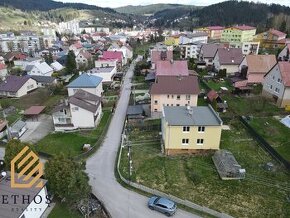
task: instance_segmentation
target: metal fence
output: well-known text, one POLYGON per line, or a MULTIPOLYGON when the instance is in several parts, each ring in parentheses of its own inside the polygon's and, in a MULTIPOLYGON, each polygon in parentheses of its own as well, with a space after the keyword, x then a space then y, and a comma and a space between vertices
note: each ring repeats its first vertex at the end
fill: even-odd
POLYGON ((212 216, 222 218, 233 218, 233 217, 227 214, 219 212, 203 206, 201 206, 187 200, 182 199, 162 192, 155 189, 150 188, 140 184, 132 182, 123 177, 119 169, 120 165, 121 158, 123 146, 123 141, 122 139, 118 158, 117 163, 117 171, 120 178, 124 183, 139 190, 143 191, 150 194, 168 198, 179 204, 183 205, 195 210, 212 215, 212 216))
POLYGON ((247 129, 248 131, 252 136, 265 151, 267 152, 275 159, 279 162, 283 164, 286 168, 286 169, 290 171, 290 163, 281 156, 266 140, 258 134, 254 128, 250 126, 248 122, 246 121, 245 117, 241 116, 239 117, 241 121, 247 129))

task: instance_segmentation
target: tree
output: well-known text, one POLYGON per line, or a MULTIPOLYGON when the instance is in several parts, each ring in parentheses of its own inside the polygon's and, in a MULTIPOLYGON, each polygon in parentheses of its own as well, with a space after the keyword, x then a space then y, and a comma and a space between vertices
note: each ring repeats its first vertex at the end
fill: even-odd
POLYGON ((188 69, 191 70, 195 70, 196 65, 195 64, 194 58, 189 58, 188 63, 188 69))
POLYGON ((14 43, 10 41, 8 43, 7 41, 7 46, 9 51, 12 52, 13 51, 14 43))
POLYGON ((68 53, 66 63, 66 67, 67 71, 70 75, 70 73, 75 73, 77 68, 77 66, 75 58, 76 58, 74 53, 71 49, 68 53))
POLYGON ((53 63, 53 56, 51 52, 49 52, 48 61, 50 62, 47 64, 51 65, 49 64, 53 63))
POLYGON ((33 152, 34 150, 35 149, 31 146, 23 143, 19 140, 13 139, 9 141, 6 146, 4 160, 6 165, 6 169, 9 170, 10 170, 10 168, 11 164, 10 164, 12 159, 26 146, 30 146, 29 147, 33 152))
POLYGON ((287 31, 287 23, 285 19, 281 22, 280 29, 279 27, 280 31, 285 32, 287 31))
POLYGON ((82 34, 86 34, 86 30, 85 29, 80 33, 82 34))
POLYGON ((79 163, 70 158, 67 158, 63 154, 56 156, 45 164, 45 176, 48 181, 48 186, 51 191, 59 198, 66 201, 70 204, 76 203, 81 200, 87 198, 91 191, 91 187, 88 183, 89 179, 87 175, 83 170, 83 166, 79 163))

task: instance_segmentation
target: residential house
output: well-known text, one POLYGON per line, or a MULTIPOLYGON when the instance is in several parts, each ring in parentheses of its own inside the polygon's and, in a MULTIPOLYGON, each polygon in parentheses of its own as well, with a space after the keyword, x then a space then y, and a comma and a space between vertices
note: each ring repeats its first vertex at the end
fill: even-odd
POLYGON ((36 81, 38 87, 44 87, 54 85, 58 84, 57 83, 57 79, 55 77, 45 76, 41 76, 33 75, 29 77, 36 81))
POLYGON ((158 61, 156 65, 156 76, 188 76, 189 74, 187 61, 176 61, 170 60, 172 61, 158 61))
POLYGON ((122 52, 118 51, 104 51, 101 59, 104 60, 110 60, 114 59, 118 60, 118 65, 122 66, 122 65, 126 64, 125 59, 122 52))
POLYGON ((275 55, 247 55, 240 64, 239 69, 242 75, 241 76, 247 80, 247 84, 259 84, 263 83, 264 79, 264 77, 276 64, 277 63, 275 55))
POLYGON ((77 68, 86 67, 87 67, 91 64, 89 63, 92 63, 92 55, 88 52, 84 50, 81 50, 78 54, 75 59, 77 64, 77 68))
POLYGON ((158 76, 155 83, 153 83, 150 89, 151 101, 151 117, 160 117, 164 105, 171 106, 197 106, 197 102, 199 91, 200 93, 199 87, 198 80, 196 76, 158 76))
POLYGON ((27 125, 24 121, 20 120, 17 121, 11 126, 10 131, 12 138, 17 138, 17 139, 19 138, 28 130, 27 125))
POLYGON ((290 44, 287 44, 279 54, 278 56, 278 60, 281 61, 290 61, 290 44))
POLYGON ((169 61, 173 60, 173 51, 171 50, 166 50, 162 51, 156 50, 152 50, 150 55, 151 59, 150 57, 151 65, 152 67, 150 68, 155 69, 156 67, 156 63, 159 61, 169 61))
POLYGON ((285 107, 290 106, 290 62, 284 62, 286 61, 282 62, 279 62, 266 74, 264 78, 263 89, 262 93, 263 95, 271 98, 275 101, 277 106, 282 108, 285 107))
POLYGON ((77 78, 67 85, 68 92, 68 96, 73 96, 77 91, 77 90, 81 89, 97 96, 102 96, 103 89, 102 84, 102 78, 94 75, 83 73, 85 74, 82 74, 77 78))
POLYGON ((220 48, 224 48, 224 45, 222 44, 203 44, 201 47, 199 54, 199 59, 200 61, 204 61, 206 64, 206 66, 211 66, 213 63, 214 58, 216 53, 219 47, 220 48))
POLYGON ((260 46, 263 48, 271 48, 269 49, 278 48, 283 48, 285 45, 285 41, 287 34, 280 31, 273 29, 271 29, 267 31, 256 35, 254 40, 260 42, 260 46))
POLYGON ((16 59, 14 61, 14 67, 19 68, 22 70, 25 70, 28 65, 33 65, 37 63, 41 63, 42 62, 42 58, 36 58, 24 57, 26 58, 16 59))
POLYGON ((70 48, 68 49, 73 51, 76 56, 83 47, 81 43, 82 42, 77 41, 79 42, 77 42, 73 44, 69 47, 70 48))
POLYGON ((64 69, 64 66, 59 63, 60 62, 54 61, 55 62, 51 63, 50 67, 52 68, 54 72, 60 71, 64 69))
POLYGON ((182 45, 192 43, 202 43, 206 44, 208 41, 208 34, 203 32, 194 32, 196 33, 180 34, 179 40, 179 44, 182 45))
POLYGON ((26 71, 28 75, 32 75, 45 76, 52 76, 53 71, 53 67, 52 69, 46 62, 37 62, 31 65, 28 65, 26 66, 25 71, 26 71))
POLYGON ((243 55, 255 54, 257 55, 259 51, 260 46, 260 42, 243 42, 242 45, 242 51, 243 55))
POLYGON ((8 73, 8 71, 6 65, 2 63, 0 63, 0 79, 2 79, 6 77, 8 73))
POLYGON ((186 44, 180 45, 181 53, 181 57, 179 58, 184 59, 192 58, 197 59, 199 56, 200 49, 203 44, 199 43, 190 43, 186 44))
POLYGON ((227 74, 228 75, 232 75, 239 71, 239 66, 241 63, 243 59, 242 49, 240 48, 219 48, 216 53, 213 60, 214 67, 217 71, 225 69, 227 74))
POLYGON ((219 116, 210 105, 208 106, 199 106, 195 107, 185 106, 179 107, 173 106, 164 106, 162 113, 162 131, 163 149, 165 154, 168 155, 194 153, 201 153, 205 152, 209 150, 217 150, 220 148, 220 144, 222 128, 223 123, 219 116))
MULTIPOLYGON (((44 214, 49 205, 47 201, 48 191, 47 193, 46 185, 47 181, 42 179, 35 180, 42 186, 38 187, 33 186, 25 188, 16 188, 11 185, 12 181, 11 174, 13 172, 7 171, 5 175, 4 174, 0 175, 0 188, 2 196, 7 196, 5 204, 1 209, 1 217, 10 218, 29 218, 27 217, 39 218, 43 217, 44 214)), ((32 175, 27 182, 30 182, 36 178, 32 175)), ((16 173, 15 178, 21 178, 16 173)))
POLYGON ((70 96, 68 100, 66 100, 62 103, 54 108, 53 113, 53 120, 56 131, 63 131, 76 129, 83 128, 95 128, 98 124, 101 118, 102 114, 101 97, 93 94, 82 89, 78 89, 74 94, 70 96))
POLYGON ((116 67, 97 67, 95 68, 94 68, 88 71, 91 75, 94 75, 102 78, 102 82, 105 83, 109 83, 113 82, 114 75, 117 73, 116 67))
POLYGON ((109 48, 108 51, 114 51, 112 52, 118 51, 123 53, 124 63, 127 63, 128 59, 132 59, 133 57, 133 49, 128 45, 123 45, 120 47, 117 43, 113 43, 109 48))
POLYGON ((180 44, 179 41, 179 35, 173 35, 171 36, 166 36, 165 39, 164 44, 168 46, 178 46, 180 44))
POLYGON ((235 45, 236 48, 241 48, 243 42, 249 42, 253 41, 254 37, 256 33, 256 27, 249 26, 245 25, 238 25, 233 27, 225 28, 223 31, 221 39, 221 42, 226 42, 232 44, 230 45, 235 45))
POLYGON ((116 59, 105 59, 99 58, 99 59, 95 61, 95 65, 96 69, 98 66, 99 68, 102 67, 117 67, 115 68, 119 67, 117 65, 118 60, 116 59))
POLYGON ((212 40, 220 40, 222 36, 223 31, 225 28, 221 26, 207 26, 209 27, 199 28, 198 31, 202 31, 207 33, 208 34, 208 38, 212 40))
POLYGON ((11 75, 7 77, 6 78, 3 82, 0 83, 0 96, 11 97, 16 97, 18 98, 23 96, 36 89, 37 89, 37 85, 36 81, 28 77, 22 77, 11 75))

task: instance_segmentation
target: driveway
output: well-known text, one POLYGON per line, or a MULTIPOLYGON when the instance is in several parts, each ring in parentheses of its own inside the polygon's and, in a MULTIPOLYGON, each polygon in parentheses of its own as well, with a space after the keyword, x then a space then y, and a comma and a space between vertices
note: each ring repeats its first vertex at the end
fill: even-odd
POLYGON ((51 116, 50 115, 42 114, 38 119, 38 121, 34 120, 27 120, 26 122, 28 130, 21 136, 20 140, 23 142, 32 143, 32 144, 37 142, 43 138, 47 135, 54 130, 53 127, 53 121, 51 116))
MULTIPOLYGON (((108 130, 107 135, 102 145, 94 155, 87 160, 86 167, 86 171, 90 178, 90 184, 92 187, 93 192, 98 198, 102 200, 108 210, 111 214, 113 218, 164 218, 164 215, 147 208, 147 202, 148 198, 135 192, 129 190, 123 187, 117 182, 114 174, 115 170, 115 163, 120 141, 128 103, 131 90, 131 78, 133 74, 133 66, 131 66, 125 77, 120 99, 108 130)), ((199 217, 179 209, 174 217, 181 218, 192 218, 199 217)))

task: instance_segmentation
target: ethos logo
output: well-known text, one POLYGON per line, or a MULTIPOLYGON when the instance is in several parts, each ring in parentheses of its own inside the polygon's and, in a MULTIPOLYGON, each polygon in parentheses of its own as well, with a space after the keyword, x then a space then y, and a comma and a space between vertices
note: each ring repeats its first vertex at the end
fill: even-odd
POLYGON ((30 149, 28 146, 26 146, 12 159, 11 164, 11 188, 33 188, 31 187, 42 188, 43 186, 43 181, 40 179, 43 174, 43 164, 39 161, 39 157, 32 151, 30 149))

